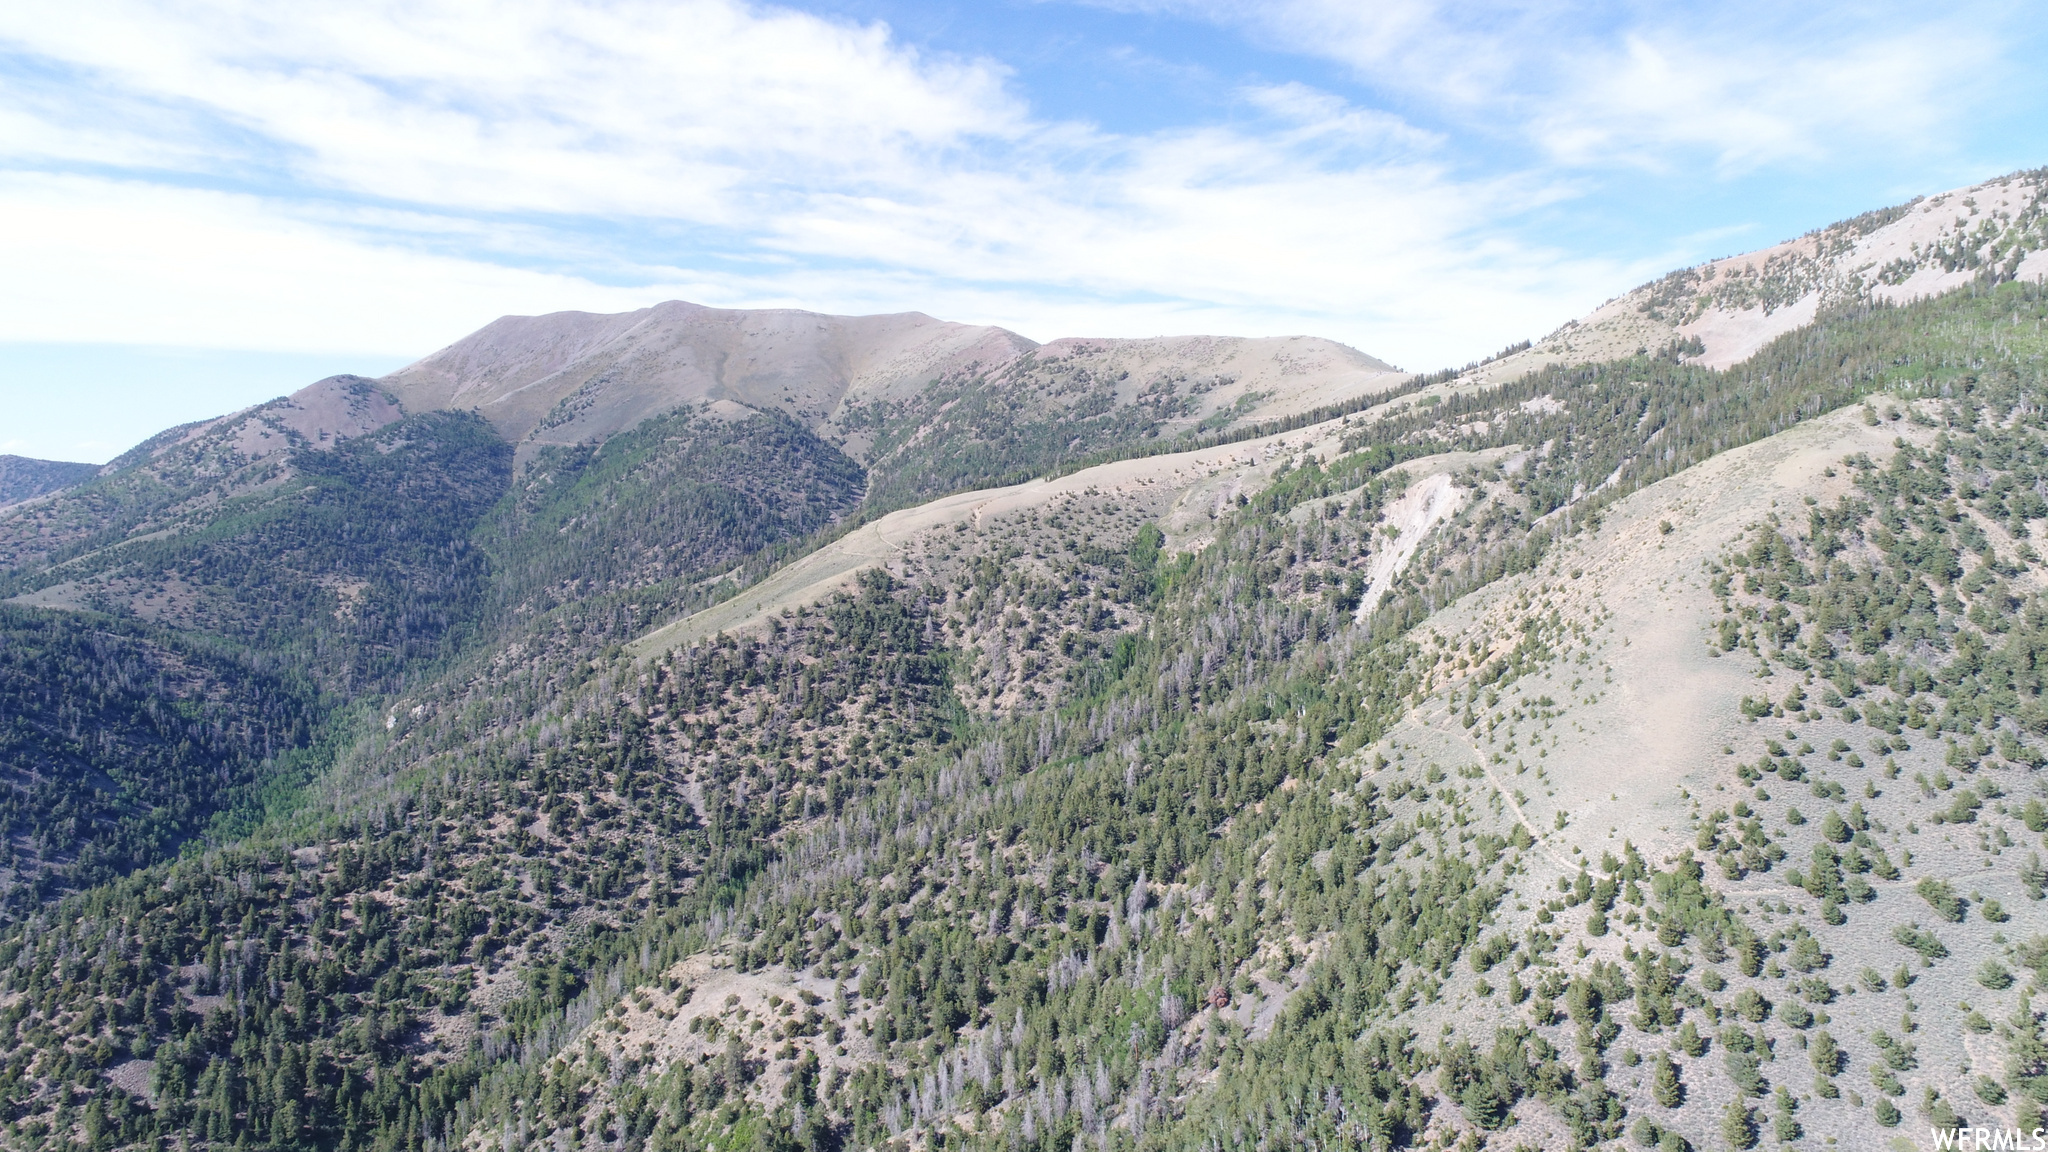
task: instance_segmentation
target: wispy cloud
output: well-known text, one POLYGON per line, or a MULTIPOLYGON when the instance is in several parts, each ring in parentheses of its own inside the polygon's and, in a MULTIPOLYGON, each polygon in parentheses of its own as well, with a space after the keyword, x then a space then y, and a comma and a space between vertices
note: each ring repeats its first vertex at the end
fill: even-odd
POLYGON ((1801 155, 1880 118, 1895 131, 1937 133, 1945 104, 1927 97, 1991 50, 1943 23, 1846 38, 1836 50, 1733 34, 1734 18, 1683 20, 1619 10, 1595 21, 1544 5, 1341 4, 1311 0, 1172 8, 1353 69, 1362 88, 1280 77, 1227 83, 1223 117, 1126 133, 1037 113, 1003 61, 920 50, 883 27, 731 1, 433 0, 327 8, 216 0, 179 4, 89 0, 74 5, 0 8, 0 293, 0 339, 114 340, 256 348, 344 348, 423 352, 502 312, 627 308, 675 295, 715 304, 928 311, 1047 335, 1191 330, 1316 331, 1425 367, 1543 330, 1654 268, 1562 248, 1524 225, 1530 216, 1578 195, 1588 166, 1669 164, 1685 148, 1732 168, 1801 155), (1464 134, 1525 142, 1517 161, 1474 166, 1464 134))
POLYGON ((1569 164, 1623 162, 1672 167, 1693 150, 1705 151, 1721 171, 1745 170, 1780 161, 1817 161, 1882 140, 1894 148, 1932 151, 1974 101, 1967 98, 1994 70, 1998 53, 1982 30, 1935 23, 1900 35, 1848 38, 1837 44, 1715 43, 1665 30, 1626 36, 1613 56, 1533 120, 1533 128, 1551 153, 1569 164))
POLYGON ((1944 134, 2008 79, 2027 75, 2029 63, 2005 56, 2003 41, 2023 10, 2001 0, 1967 0, 1938 8, 1902 3, 1796 5, 1748 0, 1711 4, 1564 3, 1559 0, 1390 0, 1368 4, 1339 0, 1104 0, 1103 6, 1182 14, 1243 30, 1271 46, 1344 64, 1366 83, 1474 129, 1523 140, 1554 162, 1576 166, 1688 164, 1702 151, 1724 172, 1884 142, 1891 148, 1939 148, 1944 134))
POLYGON ((238 346, 432 346, 422 328, 498 308, 611 307, 685 291, 713 302, 971 309, 973 318, 1019 324, 1090 321, 1088 331, 1135 331, 1173 322, 1332 332, 1396 357, 1428 357, 1475 302, 1506 332, 1548 319, 1558 291, 1585 296, 1613 270, 1512 242, 1501 223, 1556 194, 1540 177, 1460 178, 1434 156, 1440 136, 1294 81, 1242 88, 1230 125, 1190 125, 1131 137, 1033 115, 997 61, 930 55, 896 41, 886 28, 734 3, 409 3, 347 12, 228 2, 177 7, 105 0, 56 11, 0 15, 15 61, 0 141, 21 173, 1 187, 11 219, 0 255, 38 281, 0 335, 226 342, 238 346), (332 275, 293 275, 314 266, 358 272, 360 292, 341 291, 332 275), (192 310, 149 303, 175 284, 192 310), (51 90, 91 92, 84 104, 48 98, 51 90))
MULTIPOLYGON (((221 1, 177 6, 104 0, 0 17, 0 30, 27 55, 61 64, 101 91, 104 112, 142 116, 124 140, 133 164, 162 163, 161 128, 169 111, 186 110, 220 168, 267 162, 317 185, 388 199, 501 211, 674 215, 708 221, 724 220, 762 172, 836 184, 887 179, 915 157, 1024 128, 1023 111, 1004 93, 1001 69, 986 62, 930 60, 891 42, 886 31, 712 0, 683 3, 414 3, 321 8, 221 1)), ((76 151, 65 138, 15 138, 14 150, 53 159, 106 159, 112 127, 101 123, 76 151)))

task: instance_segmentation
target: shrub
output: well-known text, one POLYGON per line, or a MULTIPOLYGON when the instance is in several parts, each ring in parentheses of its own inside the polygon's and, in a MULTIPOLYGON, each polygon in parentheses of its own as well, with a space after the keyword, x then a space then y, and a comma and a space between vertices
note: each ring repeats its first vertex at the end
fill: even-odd
POLYGON ((1895 941, 1914 950, 1929 961, 1945 958, 1950 954, 1947 949, 1934 935, 1915 924, 1897 926, 1894 930, 1895 941))
POLYGON ((1944 881, 1930 877, 1922 879, 1914 889, 1936 912, 1949 922, 1961 922, 1967 914, 1967 904, 1951 885, 1944 881))
POLYGON ((2003 1086, 1989 1076, 1980 1075, 1975 1082, 1975 1092, 1985 1103, 1994 1106, 2001 1106, 2006 1103, 2008 1096, 2003 1086))
POLYGON ((1976 974, 1977 981, 1986 988, 1996 991, 2001 991, 2011 986, 2014 981, 2014 975, 1995 959, 1987 959, 1976 974))

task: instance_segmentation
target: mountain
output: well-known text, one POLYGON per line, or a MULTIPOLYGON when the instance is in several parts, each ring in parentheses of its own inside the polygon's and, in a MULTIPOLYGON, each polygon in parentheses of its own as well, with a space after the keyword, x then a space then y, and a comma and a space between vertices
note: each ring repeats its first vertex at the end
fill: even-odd
POLYGON ((1178 405, 1156 400, 1162 425, 1172 428, 1242 405, 1239 416, 1299 402, 1306 395, 1328 404, 1385 386, 1393 368, 1346 347, 1310 338, 1255 340, 1207 337, 1124 340, 1065 339, 1043 346, 1004 329, 942 322, 918 313, 844 318, 792 310, 724 310, 674 301, 636 312, 613 315, 574 313, 504 318, 380 382, 410 410, 475 408, 516 445, 568 445, 608 436, 675 407, 720 402, 761 411, 778 410, 812 428, 851 437, 880 418, 857 412, 912 402, 930 388, 956 386, 977 375, 1056 395, 1026 398, 1033 407, 1074 407, 1057 396, 1100 390, 1125 405, 1142 396, 1178 396, 1178 405))
POLYGON ((0 523, 0 572, 19 573, 45 565, 59 557, 91 551, 126 537, 167 531, 178 516, 252 491, 293 469, 295 451, 328 452, 352 437, 386 425, 401 414, 397 404, 366 379, 342 376, 317 382, 288 397, 213 420, 177 427, 156 435, 99 470, 91 483, 75 483, 58 499, 11 511, 0 523))
POLYGON ((2046 602, 2048 289, 2036 278, 2038 173, 1827 227, 1791 246, 1666 277, 1527 350, 1419 378, 1312 339, 1030 340, 919 316, 847 318, 664 305, 631 315, 508 318, 380 382, 340 377, 232 416, 163 433, 78 485, 0 513, 0 761, 6 892, 0 911, 0 1118, 9 1146, 475 1149, 1090 1149, 1884 1146, 1928 1126, 2034 1127, 2048 1098, 2039 990, 2048 983, 2046 602))
POLYGON ((476 416, 432 411, 407 417, 366 379, 336 378, 235 416, 166 433, 116 461, 101 476, 0 520, 0 593, 27 607, 88 609, 151 622, 253 648, 351 694, 446 644, 472 611, 483 570, 468 541, 479 519, 499 501, 508 479, 510 450, 476 416))
POLYGON ((892 505, 993 481, 1143 439, 1200 433, 1359 399, 1395 387, 1406 375, 1348 347, 1312 338, 1063 339, 1043 346, 1000 328, 946 323, 918 314, 842 318, 792 310, 724 310, 671 301, 642 311, 609 316, 574 313, 504 318, 380 382, 408 410, 473 407, 517 447, 523 462, 549 447, 597 442, 678 407, 695 406, 713 414, 778 413, 838 447, 872 473, 872 499, 892 505))
POLYGON ((2048 169, 2035 169, 1860 215, 1765 249, 1678 270, 1616 298, 1512 356, 1488 366, 1487 377, 1498 380, 1552 363, 1589 363, 1697 341, 1696 362, 1722 369, 1746 359, 1774 338, 1811 323, 1822 310, 1869 302, 1899 303, 1962 289, 1987 274, 1999 279, 2038 280, 2048 273, 2048 169))
POLYGON ((42 460, 11 455, 0 455, 0 508, 71 486, 97 473, 99 467, 88 464, 42 460))

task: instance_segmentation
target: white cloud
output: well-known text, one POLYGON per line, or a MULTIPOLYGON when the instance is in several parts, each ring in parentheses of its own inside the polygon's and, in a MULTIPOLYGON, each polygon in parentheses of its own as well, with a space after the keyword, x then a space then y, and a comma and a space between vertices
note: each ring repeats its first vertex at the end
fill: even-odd
MULTIPOLYGON (((1514 219, 1567 193, 1554 181, 1532 175, 1463 176, 1439 157, 1441 137, 1297 82, 1243 89, 1233 123, 1128 136, 1032 116, 995 62, 936 57, 902 46, 886 30, 720 0, 676 4, 449 0, 338 9, 217 1, 170 7, 133 0, 104 0, 33 12, 0 8, 0 40, 86 79, 94 100, 70 104, 16 78, 0 122, 0 146, 20 164, 121 171, 121 176, 17 174, 0 180, 0 340, 106 340, 252 348, 425 352, 504 312, 624 309, 675 295, 717 305, 793 305, 834 311, 915 309, 1014 326, 1034 336, 1206 330, 1329 334, 1404 363, 1429 366, 1544 330, 1651 270, 1576 259, 1514 240, 1514 219)), ((1390 56, 1437 15, 1424 6, 1391 6, 1343 35, 1390 56)))
POLYGON ((1969 0, 1937 9, 1908 4, 1793 5, 1757 0, 1707 5, 1590 5, 1544 0, 1451 3, 1446 0, 1394 0, 1368 4, 1347 0, 1108 0, 1105 6, 1179 12, 1241 29, 1277 47, 1342 63, 1371 85, 1429 105, 1456 122, 1528 140, 1553 161, 1573 165, 1675 166, 1701 150, 1725 171, 1784 161, 1807 161, 1847 146, 1937 149, 1945 132, 1995 89, 1998 76, 2027 76, 2029 65, 2001 57, 2002 29, 2015 9, 1996 0, 1969 0))
POLYGON ((1553 154, 1571 164, 1618 160, 1649 164, 1668 163, 1680 149, 1704 149, 1725 169, 1743 170, 1782 160, 1817 160, 1846 145, 1861 146, 1880 138, 1902 148, 1926 148, 1970 102, 1965 95, 1996 63, 1994 47, 1978 33, 1936 26, 1905 36, 1849 40, 1827 51, 1790 45, 1707 43, 1668 30, 1625 37, 1617 53, 1535 118, 1533 128, 1553 154))
POLYGON ((634 290, 602 287, 582 278, 539 273, 375 244, 289 216, 258 197, 68 176, 0 175, 0 267, 0 341, 114 343, 225 348, 423 353, 502 314, 572 308, 609 310, 629 308, 704 288, 686 281, 634 290))
MULTIPOLYGON (((918 155, 960 145, 966 137, 1019 131, 1022 112, 1004 92, 1002 70, 990 63, 924 59, 890 40, 886 31, 718 0, 622 3, 460 0, 323 7, 218 1, 170 7, 138 0, 100 0, 96 3, 0 11, 0 38, 86 73, 159 121, 167 108, 203 112, 225 129, 212 142, 229 154, 279 148, 293 173, 323 186, 397 200, 488 210, 631 214, 726 222, 760 172, 838 184, 893 180, 918 155)), ((16 151, 104 160, 108 149, 23 133, 8 141, 16 151)), ((157 164, 163 143, 140 130, 126 137, 136 163, 157 164)))
MULTIPOLYGON (((0 341, 61 341, 422 354, 501 315, 567 309, 617 312, 676 297, 722 306, 781 306, 845 312, 921 310, 954 319, 1004 324, 1041 339, 1067 334, 1128 335, 1205 331, 1326 334, 1410 365, 1433 365, 1489 341, 1501 343, 1556 321, 1559 278, 1544 254, 1511 249, 1503 255, 1448 233, 1427 188, 1375 187, 1347 174, 1316 182, 1256 182, 1232 189, 1191 186, 1217 148, 1184 140, 1143 164, 1146 200, 1117 217, 1041 201, 1009 214, 1010 226, 1038 229, 1046 244, 979 256, 959 245, 937 244, 890 269, 847 269, 798 260, 715 273, 659 266, 642 268, 645 283, 623 287, 366 241, 351 232, 294 216, 257 197, 61 176, 0 176, 0 329, 0 341), (1458 243, 1476 249, 1458 267, 1441 263, 1440 254, 1458 243), (1038 275, 1049 263, 1066 272, 1056 292, 1038 275), (1346 221, 1341 206, 1369 202, 1376 210, 1346 221)), ((789 227, 807 251, 869 251, 888 240, 931 231, 931 217, 906 220, 887 206, 843 205, 789 227)), ((1615 279, 1617 269, 1583 265, 1565 286, 1588 301, 1615 279)), ((954 235, 988 228, 984 220, 955 222, 954 235)), ((972 202, 948 209, 972 217, 972 202)))

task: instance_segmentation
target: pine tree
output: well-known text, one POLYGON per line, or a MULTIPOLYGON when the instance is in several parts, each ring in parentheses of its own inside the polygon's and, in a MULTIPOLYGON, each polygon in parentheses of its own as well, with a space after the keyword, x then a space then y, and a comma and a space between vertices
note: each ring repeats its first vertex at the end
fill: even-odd
POLYGON ((1721 1125, 1721 1135, 1731 1149, 1747 1150, 1756 1144, 1758 1134, 1751 1111, 1738 1099, 1730 1102, 1724 1113, 1721 1125))
POLYGON ((1773 1122, 1773 1136, 1782 1143, 1788 1143, 1799 1138, 1804 1130, 1792 1114, 1798 1105, 1790 1093, 1784 1086, 1780 1085, 1776 1090, 1775 1101, 1776 1112, 1773 1122))
POLYGON ((1659 1106, 1669 1108, 1676 1107, 1683 1101, 1684 1089, 1677 1066, 1667 1053, 1661 1051, 1657 1056, 1653 1073, 1652 1094, 1659 1106))
POLYGON ((1678 1039, 1678 1048, 1685 1056, 1697 1058, 1707 1052, 1708 1042, 1701 1034, 1695 1022, 1687 1019, 1681 1027, 1678 1039))

